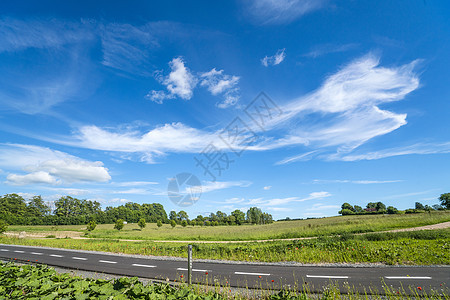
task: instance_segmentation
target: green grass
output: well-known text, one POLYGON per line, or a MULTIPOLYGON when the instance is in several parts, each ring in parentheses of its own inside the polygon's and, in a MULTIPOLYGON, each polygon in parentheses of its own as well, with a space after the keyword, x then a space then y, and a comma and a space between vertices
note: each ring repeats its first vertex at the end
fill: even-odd
MULTIPOLYGON (((113 224, 100 224, 88 236, 94 238, 119 239, 154 240, 190 240, 223 241, 232 240, 236 241, 293 238, 323 236, 348 233, 359 233, 372 232, 429 225, 450 221, 450 211, 437 212, 418 214, 388 215, 364 215, 332 217, 328 218, 277 222, 266 225, 253 225, 208 227, 190 226, 184 227, 178 226, 172 229, 170 225, 166 224, 159 229, 153 222, 141 231, 136 224, 127 224, 122 231, 113 230, 113 224)), ((87 226, 79 225, 70 226, 8 226, 8 231, 44 232, 65 231, 82 231, 87 226)))
MULTIPOLYGON (((365 235, 359 235, 345 234, 341 236, 328 237, 306 240, 242 243, 207 244, 193 243, 193 252, 194 258, 234 260, 241 261, 267 262, 290 261, 304 263, 377 263, 415 265, 450 264, 450 229, 443 230, 431 230, 412 232, 386 233, 377 233, 365 235)), ((89 239, 85 240, 67 239, 22 239, 1 237, 0 243, 91 250, 119 253, 164 256, 187 257, 187 248, 185 243, 127 242, 109 239, 97 240, 89 239)))

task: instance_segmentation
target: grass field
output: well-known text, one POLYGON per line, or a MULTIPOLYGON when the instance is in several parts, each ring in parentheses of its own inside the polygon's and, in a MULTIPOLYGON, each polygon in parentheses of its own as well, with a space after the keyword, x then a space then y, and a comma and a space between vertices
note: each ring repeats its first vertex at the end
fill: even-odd
MULTIPOLYGON (((450 229, 443 230, 432 230, 409 232, 387 233, 375 233, 364 235, 345 234, 341 236, 329 237, 321 237, 317 239, 289 241, 282 241, 255 243, 193 244, 193 258, 234 260, 243 261, 266 262, 291 261, 303 263, 372 263, 422 265, 442 264, 446 265, 450 264, 450 229)), ((187 248, 185 243, 125 242, 109 239, 98 240, 90 239, 85 240, 69 239, 23 239, 0 237, 0 243, 9 244, 16 244, 102 251, 120 253, 165 256, 187 257, 187 248)))
MULTIPOLYGON (((159 228, 153 223, 148 224, 141 232, 137 224, 127 224, 122 231, 113 230, 113 224, 99 224, 94 231, 89 233, 88 237, 110 239, 162 240, 197 240, 238 241, 268 239, 277 239, 322 236, 350 233, 357 233, 372 232, 429 225, 450 221, 450 211, 440 211, 430 213, 393 215, 371 215, 341 216, 328 218, 277 222, 266 225, 252 225, 207 227, 191 226, 183 227, 179 226, 172 228, 166 224, 159 228)), ((7 231, 15 231, 38 232, 52 234, 56 231, 84 231, 86 226, 81 225, 73 225, 69 226, 9 226, 7 231)))

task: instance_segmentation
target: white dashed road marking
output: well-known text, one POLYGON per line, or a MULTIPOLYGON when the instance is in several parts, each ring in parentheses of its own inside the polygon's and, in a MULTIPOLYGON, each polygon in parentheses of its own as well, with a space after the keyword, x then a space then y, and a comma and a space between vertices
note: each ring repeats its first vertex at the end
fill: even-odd
POLYGON ((347 279, 350 277, 346 276, 338 276, 322 275, 306 275, 307 278, 318 278, 335 279, 347 279))
POLYGON ((24 251, 18 250, 13 251, 16 253, 24 253, 24 251))
POLYGON ((432 277, 424 276, 415 276, 417 277, 411 276, 386 276, 383 278, 390 279, 414 279, 425 280, 432 279, 432 277))
POLYGON ((36 255, 41 255, 44 253, 32 252, 31 253, 31 254, 36 255))
POLYGON ((151 265, 137 264, 132 264, 132 266, 141 267, 155 268, 156 266, 151 265))
POLYGON ((235 274, 240 275, 248 275, 263 276, 270 276, 270 274, 266 273, 255 273, 239 272, 234 272, 235 274))
POLYGON ((8 251, 10 250, 4 249, 0 249, 0 251, 8 251))
POLYGON ((51 254, 48 256, 55 257, 60 257, 58 258, 64 257, 62 255, 52 254, 51 254))
MULTIPOLYGON (((208 272, 208 270, 194 269, 191 270, 194 272, 208 272)), ((177 270, 182 271, 188 271, 188 269, 186 268, 177 268, 177 270)))
POLYGON ((104 263, 115 264, 118 262, 113 261, 99 260, 100 263, 104 263))
POLYGON ((72 257, 72 259, 79 260, 87 260, 87 258, 77 257, 72 257))

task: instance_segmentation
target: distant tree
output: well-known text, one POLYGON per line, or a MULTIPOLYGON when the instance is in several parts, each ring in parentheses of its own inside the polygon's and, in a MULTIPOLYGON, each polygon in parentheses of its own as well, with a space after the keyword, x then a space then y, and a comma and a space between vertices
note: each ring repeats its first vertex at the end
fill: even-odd
POLYGON ((232 215, 233 217, 234 215, 236 224, 240 225, 244 223, 245 221, 245 213, 240 210, 237 209, 231 213, 231 217, 232 215))
POLYGON ((438 204, 434 204, 436 205, 432 205, 432 208, 435 210, 444 210, 445 208, 438 204))
POLYGON ((387 213, 390 214, 397 214, 398 212, 397 208, 396 208, 392 206, 388 206, 387 209, 387 213))
POLYGON ((341 209, 338 213, 342 215, 354 215, 355 213, 355 212, 349 209, 341 209))
POLYGON ((0 219, 0 234, 4 233, 7 229, 8 225, 5 221, 0 219))
POLYGON ((218 226, 219 224, 219 222, 217 221, 211 222, 211 225, 214 226, 218 226))
POLYGON ((369 202, 366 206, 367 209, 375 208, 376 210, 377 203, 373 202, 369 202))
POLYGON ((124 221, 123 219, 120 219, 116 220, 114 228, 115 229, 119 230, 119 231, 123 229, 124 225, 124 221))
POLYGON ((186 212, 182 210, 183 211, 178 212, 177 216, 177 220, 180 222, 182 222, 184 220, 188 221, 189 220, 189 216, 188 216, 187 212, 186 212))
POLYGON ((177 213, 174 211, 170 211, 169 215, 169 219, 171 220, 175 220, 176 222, 177 218, 177 213))
POLYGON ((344 209, 348 210, 355 211, 354 207, 350 204, 348 203, 344 203, 341 205, 341 209, 344 210, 344 209))
POLYGON ((358 214, 364 213, 364 211, 362 207, 357 205, 354 205, 354 210, 352 210, 358 214))
POLYGON ((140 220, 139 218, 138 225, 139 226, 141 230, 146 227, 146 222, 144 218, 141 218, 140 220))
POLYGON ((48 215, 51 211, 50 207, 45 204, 41 196, 33 196, 31 200, 28 202, 27 207, 29 211, 29 213, 33 216, 42 217, 48 215))
POLYGON ((158 229, 159 227, 163 227, 161 226, 163 225, 161 220, 157 220, 157 225, 158 229))
POLYGON ((384 212, 386 211, 386 207, 385 204, 384 204, 381 202, 377 202, 375 207, 378 212, 384 212))
POLYGON ((441 206, 445 208, 446 209, 450 209, 450 193, 445 193, 440 195, 439 199, 441 202, 441 206))
POLYGON ((236 223, 236 219, 235 216, 231 215, 229 215, 228 218, 228 224, 233 225, 237 224, 236 223))
POLYGON ((262 218, 262 210, 256 207, 252 207, 248 209, 247 214, 247 222, 251 224, 261 224, 262 218))
POLYGON ((171 220, 170 223, 170 224, 172 228, 176 227, 177 224, 175 220, 171 220))
POLYGON ((181 223, 182 227, 186 227, 188 224, 187 220, 182 220, 181 223))
POLYGON ((421 210, 425 210, 425 208, 423 204, 419 202, 415 202, 415 209, 421 210))
POLYGON ((90 221, 87 225, 87 230, 89 231, 93 231, 95 229, 97 225, 95 221, 90 221))
POLYGON ((208 220, 207 219, 204 223, 205 226, 211 226, 211 222, 208 220))

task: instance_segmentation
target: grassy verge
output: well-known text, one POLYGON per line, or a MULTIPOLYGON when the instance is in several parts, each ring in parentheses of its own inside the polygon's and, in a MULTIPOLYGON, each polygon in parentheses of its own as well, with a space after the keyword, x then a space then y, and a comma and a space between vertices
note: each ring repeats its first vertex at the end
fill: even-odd
MULTIPOLYGON (((382 231, 395 229, 415 227, 440 223, 450 221, 450 211, 437 211, 429 213, 396 215, 370 215, 344 216, 316 219, 277 222, 266 225, 253 225, 208 227, 190 226, 184 227, 178 226, 172 229, 170 225, 166 224, 159 229, 155 224, 149 224, 141 231, 136 224, 127 224, 122 231, 113 230, 113 224, 100 224, 93 232, 89 233, 89 237, 97 238, 114 239, 159 240, 203 240, 222 241, 233 240, 237 241, 290 238, 325 236, 347 233, 358 233, 382 231)), ((9 226, 7 231, 46 232, 50 235, 58 231, 82 231, 87 227, 80 225, 70 226, 9 226)))
MULTIPOLYGON (((412 232, 384 233, 376 233, 364 235, 345 234, 341 236, 329 237, 321 237, 317 239, 305 240, 256 243, 210 244, 193 244, 194 258, 215 259, 260 262, 268 262, 291 261, 305 263, 377 263, 415 265, 450 264, 450 229, 443 230, 431 230, 412 232)), ((187 257, 186 245, 182 243, 128 242, 107 239, 101 240, 49 239, 22 239, 1 237, 0 243, 67 248, 133 254, 164 256, 187 257)))
POLYGON ((83 278, 66 274, 59 274, 53 269, 46 266, 17 265, 12 263, 0 263, 0 299, 116 299, 185 299, 194 300, 253 299, 303 300, 314 299, 404 299, 450 299, 448 290, 427 290, 420 288, 410 287, 398 289, 384 285, 383 296, 379 295, 368 287, 366 291, 372 295, 357 293, 350 285, 344 285, 343 295, 337 285, 330 285, 324 288, 321 294, 310 294, 308 286, 304 285, 295 289, 287 289, 278 290, 273 287, 258 290, 234 291, 228 286, 212 285, 200 285, 188 286, 184 284, 173 286, 166 284, 143 284, 136 278, 130 278, 124 277, 112 280, 83 278))

